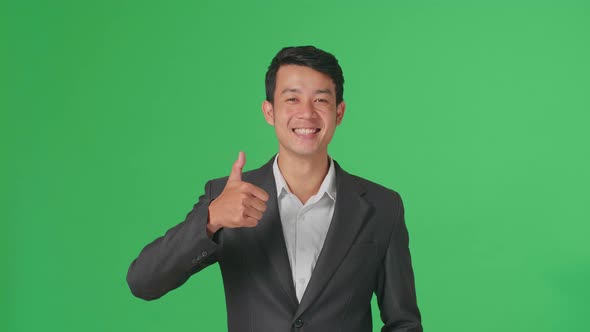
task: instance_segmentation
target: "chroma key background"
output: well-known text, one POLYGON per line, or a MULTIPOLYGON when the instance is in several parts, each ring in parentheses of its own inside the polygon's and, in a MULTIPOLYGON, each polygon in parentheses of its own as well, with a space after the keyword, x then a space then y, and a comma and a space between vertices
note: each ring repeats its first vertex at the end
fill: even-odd
MULTIPOLYGON (((569 0, 555 1, 294 1, 28 1, 6 0, 0 4, 0 306, 0 331, 227 331, 223 287, 218 266, 211 266, 156 302, 145 302, 130 295, 125 279, 128 266, 145 245, 185 218, 200 194, 207 179, 228 175, 239 150, 247 152, 246 170, 258 167, 278 151, 274 131, 265 122, 259 107, 264 97, 264 74, 271 59, 282 46, 311 44, 336 54, 344 70, 347 112, 328 151, 346 170, 399 191, 404 200, 419 303, 426 332, 587 331, 590 267, 590 194, 590 2, 569 0)), ((379 311, 373 301, 374 332, 380 329, 379 311)))

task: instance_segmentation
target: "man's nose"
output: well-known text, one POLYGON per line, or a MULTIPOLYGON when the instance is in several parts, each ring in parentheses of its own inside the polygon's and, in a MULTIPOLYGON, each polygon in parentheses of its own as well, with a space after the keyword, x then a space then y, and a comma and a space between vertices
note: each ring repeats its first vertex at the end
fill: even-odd
POLYGON ((298 113, 298 117, 303 118, 311 118, 315 116, 315 110, 313 100, 311 100, 301 103, 300 108, 298 113))

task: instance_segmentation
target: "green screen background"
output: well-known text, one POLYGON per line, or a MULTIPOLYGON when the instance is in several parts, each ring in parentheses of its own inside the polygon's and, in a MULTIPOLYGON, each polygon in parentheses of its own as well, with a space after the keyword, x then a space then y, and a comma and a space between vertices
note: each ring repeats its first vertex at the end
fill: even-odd
MULTIPOLYGON (((313 44, 337 55, 344 70, 347 112, 328 151, 346 170, 397 190, 404 198, 419 303, 426 331, 579 331, 587 329, 590 289, 589 207, 590 3, 583 1, 395 1, 259 1, 249 2, 197 1, 8 1, 0 3, 0 77, 1 217, 0 331, 224 331, 227 327, 222 283, 218 265, 212 266, 157 301, 145 302, 130 295, 125 279, 128 266, 145 245, 184 219, 203 190, 205 180, 227 175, 239 149, 247 152, 246 170, 258 167, 278 151, 273 129, 265 123, 259 107, 264 98, 264 73, 272 57, 283 46, 313 44)), ((378 310, 374 304, 374 331, 380 330, 378 310)))

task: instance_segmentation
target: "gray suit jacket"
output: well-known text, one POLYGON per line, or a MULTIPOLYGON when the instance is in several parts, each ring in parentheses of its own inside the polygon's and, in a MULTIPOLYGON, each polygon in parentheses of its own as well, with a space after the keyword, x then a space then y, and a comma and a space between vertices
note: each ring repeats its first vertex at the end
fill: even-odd
POLYGON ((148 244, 130 266, 127 281, 132 293, 142 299, 153 300, 180 286, 193 274, 216 262, 220 264, 225 291, 229 332, 262 332, 291 331, 320 332, 341 331, 372 332, 371 297, 375 292, 384 325, 381 331, 414 332, 422 331, 420 313, 417 306, 407 230, 405 225, 402 201, 398 193, 372 182, 346 173, 335 160, 337 198, 334 213, 324 244, 305 292, 299 304, 296 296, 278 209, 276 188, 272 168, 273 158, 260 168, 243 173, 242 180, 263 188, 270 196, 265 214, 255 228, 223 228, 210 240, 206 233, 209 203, 223 191, 227 177, 210 180, 206 184, 204 193, 183 222, 167 231, 165 235, 148 244))

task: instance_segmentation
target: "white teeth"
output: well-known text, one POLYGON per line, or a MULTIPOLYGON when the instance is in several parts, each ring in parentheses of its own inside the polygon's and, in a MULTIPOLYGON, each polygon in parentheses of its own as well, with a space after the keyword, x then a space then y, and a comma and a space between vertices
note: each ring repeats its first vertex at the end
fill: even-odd
POLYGON ((296 128, 298 129, 294 129, 294 132, 298 134, 307 135, 312 134, 316 132, 316 129, 300 128, 296 128))

